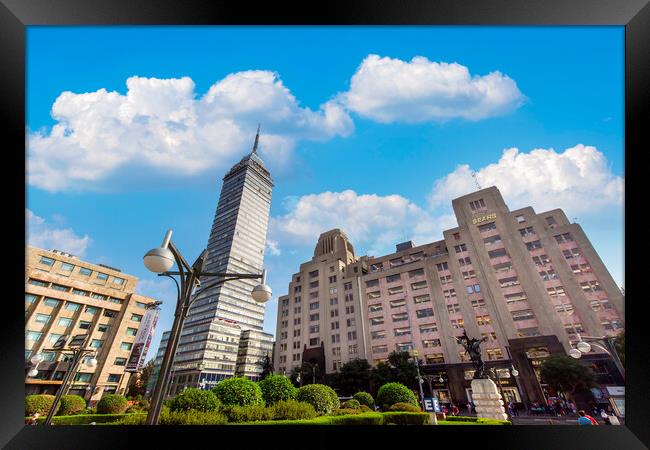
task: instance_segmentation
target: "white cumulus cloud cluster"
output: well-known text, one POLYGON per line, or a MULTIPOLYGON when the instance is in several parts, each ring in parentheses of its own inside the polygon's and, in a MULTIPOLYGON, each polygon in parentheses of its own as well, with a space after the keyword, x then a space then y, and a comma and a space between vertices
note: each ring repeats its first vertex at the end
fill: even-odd
POLYGON ((365 58, 351 79, 349 91, 341 94, 339 99, 351 110, 364 117, 385 123, 399 122, 412 123, 447 120, 457 118, 476 120, 507 113, 522 105, 525 98, 518 88, 514 80, 496 70, 484 76, 471 75, 468 68, 457 63, 433 62, 424 57, 417 56, 408 61, 371 54, 365 58))
POLYGON ((59 228, 49 223, 43 218, 35 214, 30 210, 26 208, 26 222, 28 243, 33 246, 49 250, 56 249, 78 256, 83 256, 92 239, 87 235, 80 237, 71 228, 59 228))
MULTIPOLYGON (((477 180, 482 187, 497 186, 511 210, 531 205, 539 212, 550 209, 561 208, 568 214, 597 212, 608 206, 623 206, 624 182, 623 178, 613 174, 603 153, 592 146, 578 145, 557 153, 554 149, 535 149, 527 153, 522 153, 516 148, 505 149, 499 161, 475 171, 477 180)), ((477 189, 469 165, 459 165, 455 171, 436 181, 429 199, 432 206, 447 205, 455 198, 469 193, 477 189)))
POLYGON ((326 192, 302 196, 292 203, 286 215, 272 218, 270 233, 274 238, 289 245, 315 245, 320 234, 334 228, 339 228, 347 234, 358 252, 366 249, 371 254, 382 254, 393 250, 396 243, 404 241, 405 236, 422 243, 442 237, 442 229, 449 224, 449 217, 442 221, 434 220, 430 214, 409 200, 399 195, 380 196, 373 194, 358 194, 352 190, 346 190, 342 192, 326 192))
POLYGON ((55 101, 51 113, 57 122, 50 131, 36 131, 28 135, 28 179, 30 184, 49 191, 57 191, 91 186, 124 166, 129 166, 189 176, 217 168, 224 168, 237 157, 250 149, 258 122, 265 124, 259 152, 273 161, 286 160, 298 139, 323 140, 339 135, 347 137, 353 130, 353 122, 340 105, 332 101, 323 104, 317 112, 302 107, 274 72, 252 70, 230 74, 216 83, 202 97, 197 98, 194 82, 188 77, 173 79, 144 78, 135 76, 128 79, 126 95, 101 89, 88 93, 63 92, 55 101))

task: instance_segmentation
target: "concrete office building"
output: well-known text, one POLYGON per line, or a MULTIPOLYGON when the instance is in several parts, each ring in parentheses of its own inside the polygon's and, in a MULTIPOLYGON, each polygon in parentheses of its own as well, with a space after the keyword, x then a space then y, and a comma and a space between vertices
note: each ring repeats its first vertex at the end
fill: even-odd
MULTIPOLYGON (((420 246, 408 242, 398 245, 395 253, 379 257, 360 257, 356 273, 346 273, 345 282, 360 286, 361 314, 360 322, 366 325, 364 339, 358 339, 360 358, 365 357, 373 365, 386 360, 391 351, 413 349, 418 351, 429 390, 443 401, 466 402, 471 399, 470 383, 473 371, 462 346, 454 340, 465 329, 471 337, 487 337, 488 341, 482 345, 483 357, 488 366, 496 366, 507 398, 516 401, 544 401, 546 387, 539 381, 539 367, 544 357, 556 353, 567 353, 577 340, 577 334, 600 336, 618 334, 624 327, 624 300, 621 292, 578 224, 570 223, 561 209, 538 213, 529 207, 510 212, 496 187, 490 187, 456 199, 452 203, 459 227, 443 232, 443 240, 420 246), (509 376, 508 369, 513 363, 521 375, 515 379, 509 376)), ((296 326, 288 296, 284 296, 278 310, 278 336, 275 367, 280 371, 288 371, 302 363, 306 356, 296 350, 304 343, 309 357, 314 360, 315 344, 331 341, 333 332, 328 320, 320 325, 320 334, 304 336, 304 325, 296 326)), ((621 385, 623 381, 608 356, 595 350, 582 358, 593 363, 602 384, 621 385)), ((329 351, 323 351, 326 372, 336 371, 340 363, 329 351)), ((300 284, 295 275, 289 287, 292 294, 306 286, 306 278, 300 284)))
MULTIPOLYGON (((173 368, 175 372, 172 384, 176 386, 197 385, 201 379, 217 380, 234 376, 241 331, 250 330, 262 332, 265 306, 253 300, 251 292, 258 283, 259 279, 238 279, 215 285, 215 278, 204 277, 185 321, 173 368), (237 326, 237 330, 231 329, 229 325, 237 326)), ((264 163, 257 153, 259 129, 251 152, 234 165, 223 178, 223 183, 207 245, 208 255, 204 268, 206 272, 255 274, 262 271, 273 183, 264 163)), ((263 345, 269 338, 262 333, 248 334, 247 339, 260 341, 249 345, 263 345)), ((254 371, 250 366, 243 371, 250 374, 254 371)))
POLYGON ((235 375, 241 377, 246 377, 254 381, 259 381, 262 368, 261 364, 267 355, 272 358, 273 352, 273 345, 274 343, 272 334, 249 329, 241 332, 237 357, 235 375))
POLYGON ((88 334, 87 347, 96 348, 97 367, 91 368, 82 362, 70 387, 69 393, 80 395, 93 403, 100 399, 104 393, 124 393, 131 375, 125 369, 135 338, 147 306, 156 300, 133 293, 139 279, 114 268, 83 261, 72 255, 55 250, 49 251, 29 246, 26 250, 25 295, 25 364, 26 372, 34 368, 29 358, 41 352, 46 359, 36 367, 38 374, 34 377, 26 376, 26 394, 45 393, 54 394, 61 384, 69 364, 59 352, 48 351, 62 335, 88 334))

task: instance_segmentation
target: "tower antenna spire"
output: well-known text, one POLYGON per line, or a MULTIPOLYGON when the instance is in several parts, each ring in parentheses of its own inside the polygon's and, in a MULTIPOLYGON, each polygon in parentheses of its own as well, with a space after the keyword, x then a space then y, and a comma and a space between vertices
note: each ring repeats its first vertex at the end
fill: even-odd
POLYGON ((253 148, 252 151, 252 153, 256 153, 258 145, 259 139, 260 128, 260 124, 258 122, 258 126, 256 135, 253 148))
POLYGON ((477 173, 473 171, 472 172, 471 176, 474 178, 477 188, 480 190, 482 189, 477 179, 477 173))

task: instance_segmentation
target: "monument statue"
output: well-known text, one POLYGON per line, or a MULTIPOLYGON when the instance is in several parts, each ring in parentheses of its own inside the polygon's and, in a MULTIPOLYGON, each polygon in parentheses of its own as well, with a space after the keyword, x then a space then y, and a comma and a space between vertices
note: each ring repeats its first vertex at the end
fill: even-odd
POLYGON ((461 344, 464 348, 475 368, 473 379, 484 379, 489 378, 485 370, 485 365, 481 357, 480 344, 488 340, 486 336, 481 339, 469 338, 465 329, 463 331, 463 335, 459 337, 456 337, 457 342, 461 344))

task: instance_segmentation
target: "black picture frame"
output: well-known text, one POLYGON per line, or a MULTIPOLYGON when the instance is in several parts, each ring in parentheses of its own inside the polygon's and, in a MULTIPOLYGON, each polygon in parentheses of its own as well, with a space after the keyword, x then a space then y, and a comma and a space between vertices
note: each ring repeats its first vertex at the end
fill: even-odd
MULTIPOLYGON (((649 316, 646 298, 638 298, 642 264, 633 264, 641 255, 639 230, 648 199, 635 183, 643 179, 641 159, 649 147, 645 129, 650 121, 650 7, 647 0, 408 0, 368 0, 289 3, 264 2, 256 3, 195 0, 0 0, 0 80, 1 116, 8 130, 4 135, 5 158, 16 156, 10 169, 4 170, 6 216, 12 217, 4 223, 18 228, 17 236, 25 235, 18 218, 24 216, 25 175, 18 150, 25 147, 25 26, 41 25, 410 25, 617 25, 625 27, 625 114, 626 242, 627 294, 633 298, 626 306, 626 374, 627 382, 625 426, 601 427, 522 426, 512 427, 401 427, 348 428, 344 427, 156 427, 112 427, 108 426, 64 427, 25 427, 23 413, 24 383, 23 360, 24 318, 19 293, 6 294, 0 342, 0 356, 2 360, 0 403, 4 414, 0 423, 0 444, 9 449, 133 448, 157 440, 162 445, 180 438, 190 445, 224 445, 337 446, 359 445, 386 447, 387 440, 408 445, 468 447, 473 444, 484 448, 549 449, 641 449, 650 446, 650 372, 644 361, 647 354, 644 318, 649 316)), ((10 258, 7 252, 4 268, 11 291, 22 291, 19 258, 10 258)), ((25 253, 19 238, 7 239, 10 231, 5 231, 4 245, 14 244, 16 257, 25 253)))

